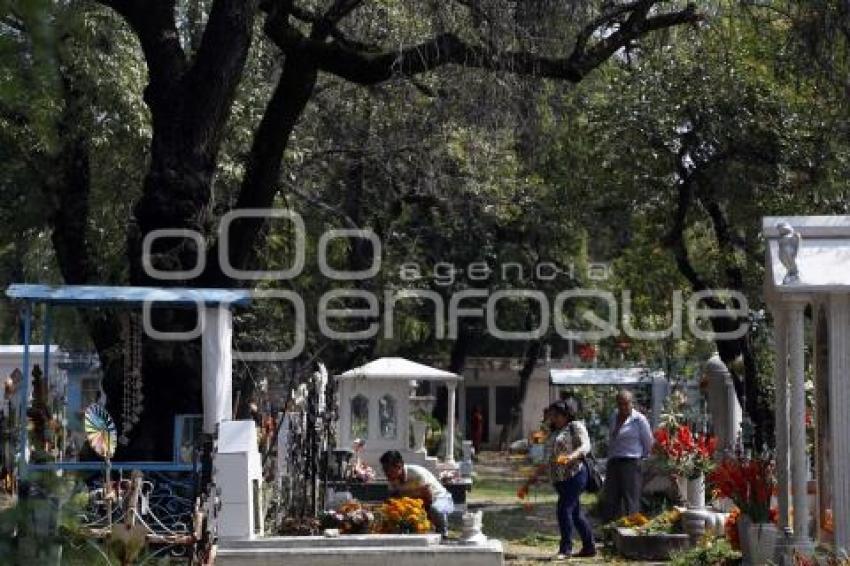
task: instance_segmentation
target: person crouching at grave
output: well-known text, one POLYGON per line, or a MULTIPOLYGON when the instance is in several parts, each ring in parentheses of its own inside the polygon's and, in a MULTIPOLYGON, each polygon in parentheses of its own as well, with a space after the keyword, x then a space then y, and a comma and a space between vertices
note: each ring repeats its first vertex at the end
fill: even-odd
POLYGON ((421 500, 436 531, 445 538, 447 536, 448 516, 454 509, 453 499, 450 493, 430 471, 422 466, 404 463, 402 455, 397 450, 391 450, 384 453, 380 458, 380 462, 389 484, 389 496, 407 497, 421 500))

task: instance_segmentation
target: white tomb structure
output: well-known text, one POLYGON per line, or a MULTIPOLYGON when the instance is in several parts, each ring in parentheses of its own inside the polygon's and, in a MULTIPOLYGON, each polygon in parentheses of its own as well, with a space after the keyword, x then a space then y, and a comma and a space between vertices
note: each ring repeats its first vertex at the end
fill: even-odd
POLYGON ((218 515, 218 535, 223 538, 252 538, 263 533, 262 488, 262 465, 258 447, 256 426, 252 420, 232 420, 232 312, 229 304, 204 307, 202 332, 202 372, 203 432, 210 434, 218 433, 218 441, 213 465, 214 469, 213 480, 220 491, 221 510, 218 515))
POLYGON ((216 484, 221 490, 221 509, 219 513, 218 534, 221 538, 252 539, 263 534, 262 477, 262 466, 258 447, 256 426, 252 420, 222 421, 219 426, 218 447, 213 464, 216 484))
POLYGON ((457 386, 462 380, 461 376, 401 358, 388 357, 375 360, 364 365, 347 371, 337 376, 339 405, 338 436, 341 447, 350 447, 357 438, 366 442, 360 457, 377 472, 381 473, 380 456, 388 450, 398 450, 406 462, 425 466, 435 472, 447 469, 457 469, 458 465, 454 460, 454 442, 457 386), (448 390, 448 404, 445 436, 446 440, 446 456, 444 462, 439 462, 437 458, 429 457, 422 443, 425 429, 424 424, 415 419, 415 409, 419 399, 412 393, 416 381, 430 381, 444 384, 448 390), (414 437, 414 448, 410 448, 412 429, 414 437))
POLYGON ((767 217, 763 219, 763 234, 767 241, 765 284, 765 298, 774 316, 776 360, 776 423, 777 473, 779 481, 779 528, 793 527, 792 545, 803 551, 811 550, 814 540, 832 545, 839 551, 850 552, 850 216, 804 216, 800 217, 767 217), (814 457, 817 481, 814 515, 814 532, 810 532, 810 510, 807 491, 809 474, 806 449, 805 331, 806 321, 804 314, 806 307, 811 307, 814 369, 816 438, 814 457), (793 509, 793 525, 789 524, 789 509, 793 509))
POLYGON ((714 353, 710 359, 703 365, 703 377, 706 382, 705 394, 712 425, 713 433, 718 438, 718 454, 724 456, 732 456, 741 429, 742 417, 742 409, 738 400, 730 372, 720 358, 719 353, 714 353))

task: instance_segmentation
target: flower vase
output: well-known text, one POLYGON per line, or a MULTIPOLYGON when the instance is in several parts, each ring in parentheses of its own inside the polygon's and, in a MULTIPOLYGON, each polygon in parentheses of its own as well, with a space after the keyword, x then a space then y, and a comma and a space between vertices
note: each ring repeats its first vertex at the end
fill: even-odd
POLYGON ((678 495, 678 502, 687 502, 687 493, 688 479, 684 476, 674 476, 674 480, 676 487, 678 495))
POLYGON ((739 545, 742 556, 743 564, 750 564, 751 549, 750 544, 750 526, 753 524, 749 516, 745 514, 742 514, 738 516, 736 525, 738 532, 739 545))
POLYGON ((741 545, 742 555, 746 564, 754 566, 760 566, 772 563, 774 556, 774 552, 779 533, 778 528, 772 523, 754 523, 750 520, 742 521, 743 515, 739 520, 739 533, 741 536, 741 545), (745 530, 746 536, 743 535, 745 530))
POLYGON ((701 508, 705 507, 705 477, 703 473, 693 478, 688 478, 687 483, 687 507, 692 508, 701 508))

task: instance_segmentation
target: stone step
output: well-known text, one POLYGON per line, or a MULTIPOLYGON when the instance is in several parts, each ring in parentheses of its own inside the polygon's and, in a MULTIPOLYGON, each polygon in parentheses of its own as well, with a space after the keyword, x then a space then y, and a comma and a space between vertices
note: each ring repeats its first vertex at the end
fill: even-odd
POLYGON ((441 536, 433 532, 432 534, 410 535, 386 534, 343 535, 335 537, 315 536, 272 536, 253 539, 231 539, 222 541, 219 548, 224 549, 287 549, 357 547, 361 548, 374 547, 424 547, 440 545, 441 536))
POLYGON ((279 537, 299 539, 303 546, 278 547, 259 544, 263 539, 240 542, 249 544, 234 548, 231 541, 219 546, 215 562, 216 566, 278 566, 283 563, 289 566, 408 566, 504 566, 502 545, 498 540, 492 540, 480 545, 442 544, 412 545, 400 546, 395 544, 386 546, 372 545, 329 546, 320 544, 331 540, 345 540, 320 537, 279 537), (303 539, 322 539, 307 541, 303 539))

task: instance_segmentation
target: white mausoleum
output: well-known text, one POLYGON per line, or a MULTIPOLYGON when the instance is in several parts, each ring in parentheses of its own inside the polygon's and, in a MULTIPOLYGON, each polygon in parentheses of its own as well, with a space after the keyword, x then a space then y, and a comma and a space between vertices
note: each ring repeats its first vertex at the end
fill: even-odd
MULTIPOLYGON (((407 463, 424 465, 434 471, 444 468, 457 468, 454 459, 454 445, 457 385, 463 380, 461 376, 401 358, 388 357, 378 359, 338 375, 339 422, 338 420, 340 447, 350 447, 357 438, 365 442, 362 458, 380 474, 379 457, 388 450, 399 450, 407 463), (446 434, 446 461, 440 464, 434 457, 428 457, 424 445, 425 424, 415 420, 416 406, 421 400, 412 393, 416 381, 432 381, 445 385, 448 390, 448 400, 446 434), (411 428, 415 439, 411 449, 411 428)), ((426 400, 422 409, 430 412, 426 400)))
POLYGON ((763 233, 767 241, 765 296, 775 322, 776 376, 776 425, 777 471, 779 482, 779 527, 793 529, 793 546, 805 551, 811 549, 814 541, 826 543, 839 550, 850 551, 850 216, 803 216, 799 217, 766 217, 763 221, 763 233), (811 361, 814 369, 815 395, 814 419, 816 424, 814 459, 817 489, 813 509, 809 506, 806 425, 805 355, 807 335, 813 342, 811 361), (805 311, 811 309, 811 327, 807 333, 805 311), (810 529, 810 515, 814 526, 810 529))

